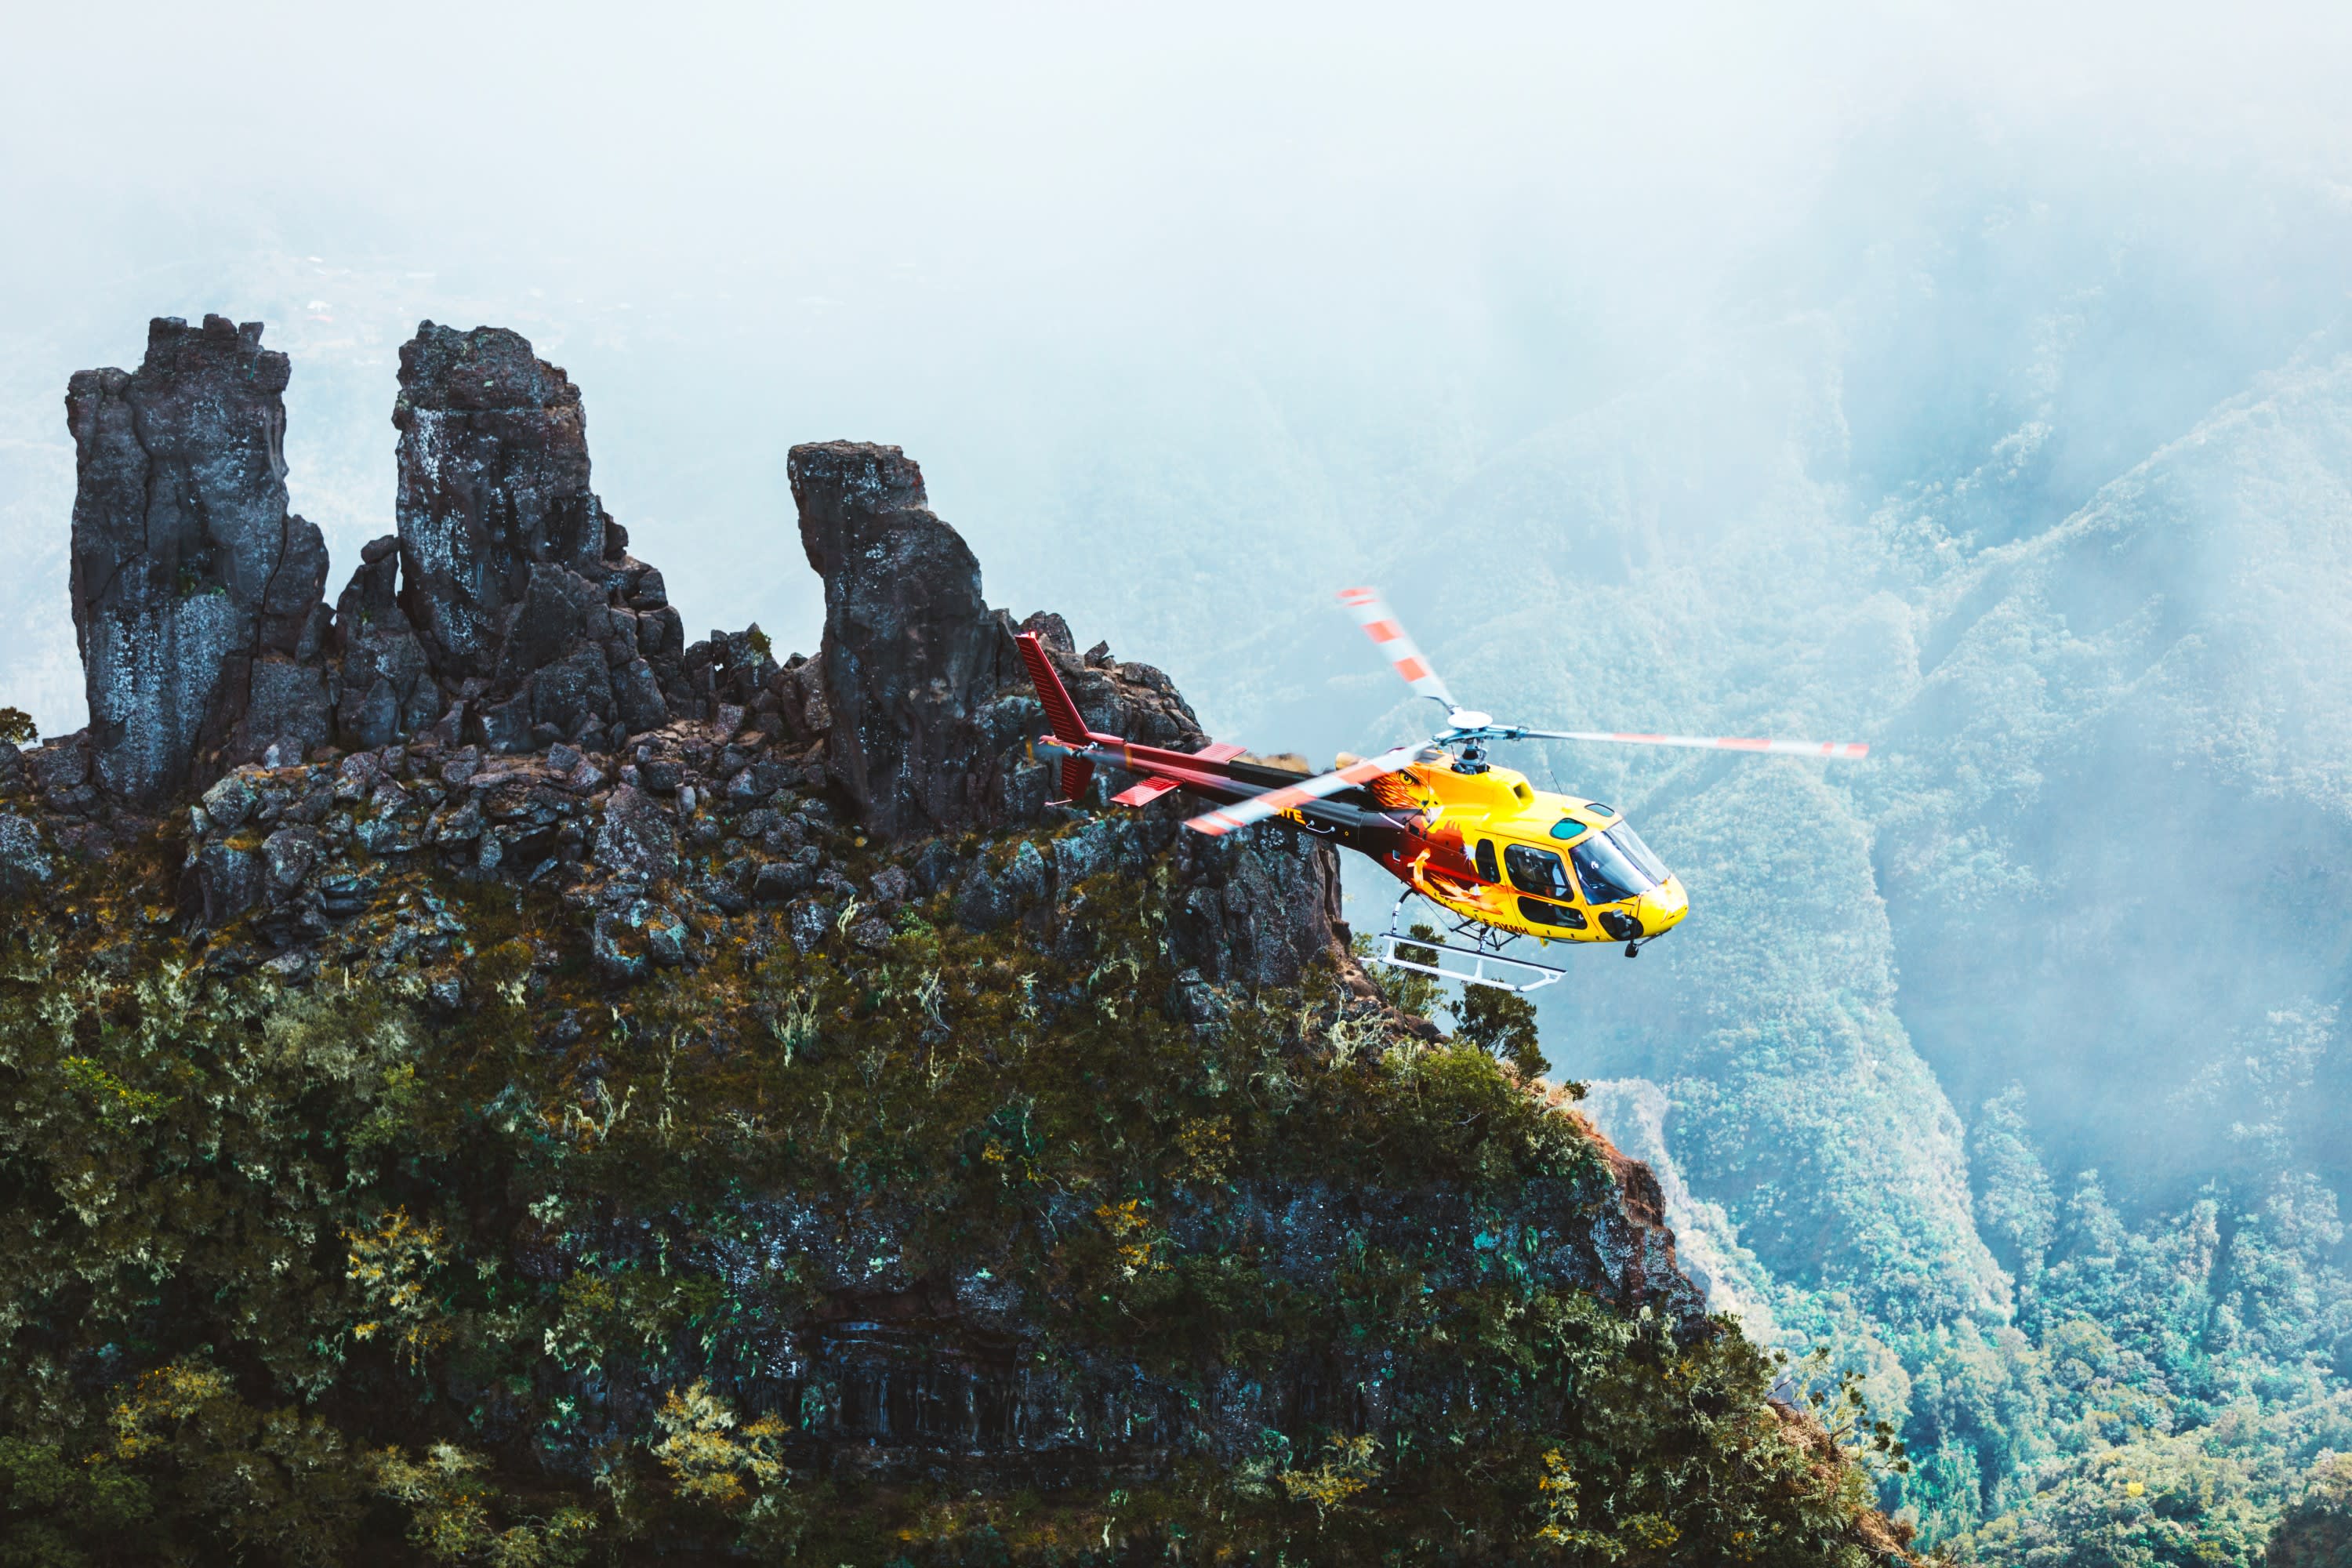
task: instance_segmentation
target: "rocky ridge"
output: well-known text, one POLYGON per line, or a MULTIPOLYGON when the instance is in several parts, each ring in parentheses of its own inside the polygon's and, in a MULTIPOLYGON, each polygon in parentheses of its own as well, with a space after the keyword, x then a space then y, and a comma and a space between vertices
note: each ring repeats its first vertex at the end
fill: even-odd
MULTIPOLYGON (((0 784, 28 794, 58 847, 96 850, 148 830, 151 813, 188 800, 181 910, 221 965, 260 963, 299 978, 325 962, 462 956, 467 943, 445 908, 383 924, 378 895, 412 870, 558 891, 593 923, 598 968, 614 980, 692 961, 712 922, 769 910, 803 952, 834 926, 872 947, 909 897, 953 888, 958 917, 984 929, 1054 905, 1059 889, 1118 858, 1173 854, 1181 867, 1176 944, 1205 986, 1295 984, 1316 956, 1339 952, 1338 877, 1330 854, 1279 831, 1238 850, 1178 836, 1169 817, 1090 823, 1048 856, 1031 846, 993 866, 950 837, 1044 824, 1049 780, 1024 748, 1043 722, 1012 637, 1039 630, 1090 723, 1160 744, 1202 744, 1196 717, 1160 672, 1096 649, 1080 659, 1059 616, 1012 617, 985 605, 972 552, 928 507, 919 468, 896 448, 834 441, 794 447, 789 467, 805 553, 827 585, 820 657, 776 661, 757 626, 687 645, 658 570, 635 559, 592 489, 580 392, 513 331, 424 325, 401 354, 397 532, 369 543, 331 619, 318 595, 328 564, 315 527, 284 512, 284 356, 260 350, 261 326, 210 317, 200 330, 159 319, 142 370, 77 374, 68 402, 85 469, 76 516, 77 599, 93 713, 128 715, 0 760, 0 784), (255 653, 245 668, 160 652, 187 642, 183 605, 194 601, 255 653)), ((45 854, 26 816, 0 817, 0 858, 18 879, 45 876, 45 854)))
MULTIPOLYGON (((591 491, 578 390, 511 332, 423 327, 402 358, 399 532, 371 544, 331 620, 316 598, 326 561, 282 504, 282 357, 260 353, 258 327, 157 322, 147 366, 118 383, 116 419, 174 397, 221 408, 238 461, 202 468, 215 495, 236 485, 311 599, 185 540, 177 547, 279 677, 268 703, 197 682, 152 708, 207 714, 193 742, 155 752, 121 721, 0 759, 0 881, 13 897, 62 891, 159 851, 178 868, 174 896, 137 914, 221 982, 361 977, 463 1031, 487 1015, 562 1092, 534 1114, 593 1156, 647 1080, 625 1047, 640 1011, 770 973, 847 1002, 830 1025, 754 1007, 785 1051, 900 1053, 929 1063, 1004 1060, 1129 1007, 1192 1040, 1218 1096, 1226 1057, 1267 1083, 1313 1082, 1374 1058, 1407 1064, 1437 1031, 1395 1010, 1349 954, 1333 850, 1282 824, 1217 840, 1184 833, 1174 807, 1112 816, 1056 804, 1026 743, 1044 723, 1011 639, 1036 631, 1091 726, 1171 746, 1203 743, 1195 714, 1160 671, 1076 647, 1059 616, 1013 617, 986 605, 972 552, 928 506, 919 468, 895 447, 831 442, 793 448, 790 468, 803 542, 827 591, 820 654, 777 661, 756 627, 681 647, 678 615, 591 491), (974 1039, 953 995, 1006 1031, 974 1039)), ((920 1267, 925 1210, 887 1184, 857 1199, 793 1187, 737 1194, 716 1226, 689 1206, 599 1203, 600 1218, 515 1221, 510 1265, 551 1290, 606 1271, 687 1268, 732 1292, 740 1363, 709 1365, 705 1385, 740 1406, 796 1411, 792 1464, 841 1482, 1061 1489, 1165 1483, 1195 1458, 1246 1467, 1282 1429, 1373 1430, 1482 1396, 1470 1372, 1365 1361, 1335 1342, 1256 1371, 1146 1364, 1111 1343, 1039 1345, 1036 1298, 1008 1283, 1018 1235, 988 1258, 920 1267)), ((1184 1122, 1184 1158, 1201 1189, 1141 1219, 1077 1184, 1024 1198, 1040 1236, 1108 1230, 1131 1281, 1164 1254, 1245 1259, 1283 1291, 1345 1276, 1370 1256, 1417 1259, 1432 1291, 1530 1289, 1583 1294, 1688 1346, 1712 1342, 1701 1296, 1678 1267, 1656 1183, 1553 1093, 1534 1124, 1549 1175, 1502 1188, 1225 1170, 1214 1150, 1223 1118, 1184 1122)), ((666 1353, 551 1373, 562 1399, 604 1423, 532 1438, 490 1413, 481 1432, 575 1479, 598 1465, 595 1431, 644 1422, 687 1364, 666 1353)), ((169 628, 181 579, 121 548, 129 563, 88 600, 125 626, 169 628)), ((1011 1168, 1045 1161, 1016 1093, 959 1146, 1011 1168)), ((83 519, 129 517, 119 441, 76 511, 78 617, 83 519)), ((125 676, 119 637, 85 630, 93 693, 125 676)), ((703 1018, 709 1073, 746 1047, 703 1018)), ((76 892, 59 918, 69 931, 97 920, 76 892)), ((453 1367, 448 1398, 477 1399, 453 1367)))
POLYGON ((658 570, 629 555, 626 534, 593 491, 580 392, 515 332, 488 327, 462 332, 427 321, 401 353, 396 531, 372 542, 331 611, 322 597, 329 561, 317 528, 286 510, 283 392, 291 374, 287 356, 261 348, 262 326, 209 315, 201 327, 158 318, 140 368, 78 373, 66 399, 80 470, 73 525, 73 605, 93 725, 59 744, 87 758, 47 764, 92 792, 51 802, 86 816, 103 804, 149 811, 189 797, 236 765, 294 765, 322 752, 372 750, 422 737, 509 754, 569 742, 610 752, 674 719, 710 719, 723 686, 757 686, 740 635, 688 645, 658 570))

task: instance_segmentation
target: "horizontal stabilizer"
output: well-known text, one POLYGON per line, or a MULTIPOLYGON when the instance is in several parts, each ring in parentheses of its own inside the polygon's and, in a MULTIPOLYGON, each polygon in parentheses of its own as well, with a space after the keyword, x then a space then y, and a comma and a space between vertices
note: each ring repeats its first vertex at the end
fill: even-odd
POLYGON ((1211 762, 1222 762, 1228 761, 1244 754, 1246 748, 1239 743, 1217 742, 1213 742, 1192 754, 1203 760, 1211 762))
POLYGON ((1163 777, 1154 776, 1113 796, 1113 802, 1118 805, 1139 807, 1162 795, 1181 786, 1179 781, 1163 777))

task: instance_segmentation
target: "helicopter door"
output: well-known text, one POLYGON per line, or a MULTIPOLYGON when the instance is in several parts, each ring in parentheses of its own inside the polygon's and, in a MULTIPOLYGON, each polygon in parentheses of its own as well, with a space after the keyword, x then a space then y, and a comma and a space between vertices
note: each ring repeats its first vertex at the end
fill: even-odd
POLYGON ((1549 850, 1520 844, 1507 844, 1504 855, 1513 886, 1522 892, 1539 896, 1517 899, 1517 910, 1522 918, 1539 925, 1581 930, 1587 927, 1586 912, 1573 906, 1578 895, 1576 887, 1559 856, 1549 850))
POLYGON ((1577 900, 1577 889, 1559 854, 1520 844, 1508 844, 1506 848, 1506 858, 1512 885, 1520 890, 1567 903, 1577 900))
POLYGON ((1491 885, 1502 882, 1502 875, 1497 864, 1493 840, 1481 838, 1476 844, 1475 857, 1476 868, 1482 879, 1491 885))

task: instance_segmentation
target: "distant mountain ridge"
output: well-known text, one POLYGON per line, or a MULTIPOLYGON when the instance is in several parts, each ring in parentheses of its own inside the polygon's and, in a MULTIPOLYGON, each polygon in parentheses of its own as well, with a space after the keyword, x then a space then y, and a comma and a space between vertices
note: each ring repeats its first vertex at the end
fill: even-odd
POLYGON ((2352 360, 2323 335, 2042 530, 1978 536, 2053 435, 2028 418, 1965 481, 1869 502, 1835 391, 1840 345, 1826 321, 1780 331, 1782 382, 1695 371, 1529 442, 1465 489, 1454 507, 1506 521, 1496 548, 1559 567, 1549 606, 1495 618, 1466 583, 1425 610, 1450 679, 1500 710, 1610 725, 1864 734, 1874 744, 1866 768, 1630 762, 1560 750, 1532 760, 1631 810, 1693 889, 1694 919, 1631 974, 1612 974, 1547 1015, 1546 1048, 1581 1073, 1654 1079, 1666 1096, 1663 1149, 1695 1200, 1716 1204, 1774 1281, 1769 1310, 1790 1345, 1826 1338, 1870 1377, 1924 1462, 1883 1495, 1959 1546, 2066 1539, 2060 1478, 2125 1436, 2090 1419, 2101 1377, 2147 1394, 2147 1496, 2170 1453, 2214 1451, 2227 1474, 2210 1520, 2215 1550, 2254 1550, 2306 1470, 2346 1445, 2352 1302, 2340 1224, 2352 1061, 2340 1012, 2352 948, 2345 763, 2352 640, 2352 360), (2105 1371, 2054 1384, 2053 1346, 2083 1321, 2105 1325, 2154 1272, 2172 1305, 2116 1335, 2105 1371), (1951 1405, 1955 1333, 2012 1388, 2005 1415, 1951 1405), (2170 1243, 2211 1226, 2202 1252, 2170 1243), (1678 466, 1673 438, 1704 446, 1678 466))

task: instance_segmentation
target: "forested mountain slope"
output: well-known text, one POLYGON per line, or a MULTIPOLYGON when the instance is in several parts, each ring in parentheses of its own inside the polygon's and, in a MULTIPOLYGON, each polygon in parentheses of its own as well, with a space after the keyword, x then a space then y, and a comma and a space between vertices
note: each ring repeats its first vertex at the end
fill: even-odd
MULTIPOLYGON (((1636 964, 1593 975, 1546 1012, 1546 1050, 1580 1074, 1656 1080, 1668 1097, 1662 1137, 1696 1201, 1721 1205, 1723 1245, 1786 1290, 1771 1309, 1790 1342, 1827 1336, 1900 1412, 1922 1467, 1886 1495, 1916 1510, 1930 1536, 2000 1559, 2031 1538, 2067 1561, 2103 1562, 2082 1534, 2098 1529, 2244 1561, 2311 1467, 2351 1443, 2352 1309, 2339 1220, 2352 1066, 2339 1014, 2352 936, 2345 743, 2352 722, 2352 357, 2323 331, 2095 484, 2060 418, 2096 419, 2046 395, 1937 479, 1874 491, 1883 409, 1854 403, 1871 350, 1831 310, 1756 330, 1721 366, 1694 368, 1529 439, 1465 485, 1453 510, 1490 520, 1538 585, 1506 595, 1453 577, 1413 615, 1453 681, 1502 713, 1612 727, 1868 737, 1864 766, 1621 758, 1559 748, 1534 763, 1629 809, 1693 889, 1695 918, 1636 964)), ((2045 354, 2045 390, 2076 363, 2045 354)))
MULTIPOLYGON (((1182 832, 1177 804, 1118 817, 1052 803, 1013 620, 982 598, 979 564, 897 447, 818 442, 791 454, 800 541, 828 611, 819 655, 779 663, 759 628, 696 639, 590 486, 581 392, 512 331, 422 327, 401 356, 398 532, 370 543, 330 615, 318 532, 288 508, 278 447, 289 365, 252 323, 156 321, 142 367, 76 377, 75 607, 96 723, 0 763, 0 1555, 22 1563, 1154 1562, 1860 1563, 1912 1561, 1869 1486, 1898 1451, 1821 1365, 1790 1369, 1705 1305, 1677 1263, 1657 1184, 1553 1089, 1390 1004, 1343 941, 1334 852, 1286 826, 1219 841, 1182 832)), ((1046 614, 1026 620, 1093 725, 1187 748, 1206 738, 1165 675, 1090 651, 1046 614)))

